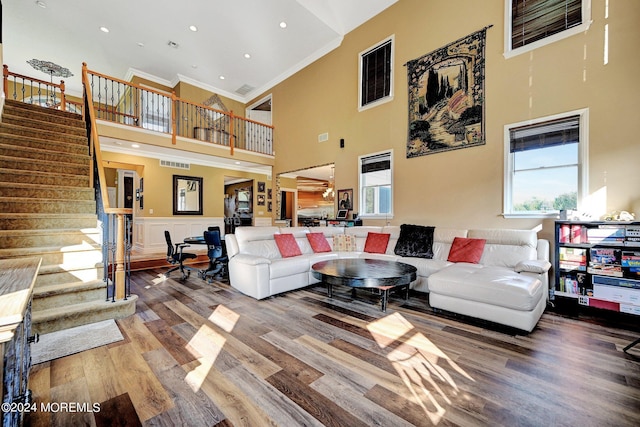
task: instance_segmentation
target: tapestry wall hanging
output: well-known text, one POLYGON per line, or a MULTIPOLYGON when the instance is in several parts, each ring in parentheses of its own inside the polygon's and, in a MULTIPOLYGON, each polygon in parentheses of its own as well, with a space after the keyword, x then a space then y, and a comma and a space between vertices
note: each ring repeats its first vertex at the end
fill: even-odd
POLYGON ((422 156, 439 152, 471 147, 485 144, 484 121, 484 53, 486 28, 481 30, 407 63, 409 99, 407 158, 422 156))

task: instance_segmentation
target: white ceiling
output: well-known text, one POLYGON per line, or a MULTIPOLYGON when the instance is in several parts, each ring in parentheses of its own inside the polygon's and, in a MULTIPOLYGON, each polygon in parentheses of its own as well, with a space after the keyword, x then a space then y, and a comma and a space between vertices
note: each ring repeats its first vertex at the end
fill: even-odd
POLYGON ((3 0, 3 59, 11 71, 46 80, 51 76, 33 69, 26 61, 36 59, 52 62, 69 69, 75 76, 64 78, 69 95, 81 94, 80 76, 82 63, 86 62, 89 69, 125 80, 135 74, 172 87, 181 80, 243 102, 248 101, 340 45, 344 35, 397 1, 396 0, 188 0, 179 2, 170 0, 113 0, 105 1, 73 0, 3 0), (242 95, 236 91, 246 85, 254 89, 242 95), (199 30, 195 33, 188 28, 194 24, 199 30), (110 31, 106 34, 99 29, 106 26, 110 31), (278 25, 284 21, 288 26, 283 29, 278 25), (169 42, 177 43, 177 48, 169 46, 169 42), (245 59, 244 53, 251 54, 251 59, 245 59))

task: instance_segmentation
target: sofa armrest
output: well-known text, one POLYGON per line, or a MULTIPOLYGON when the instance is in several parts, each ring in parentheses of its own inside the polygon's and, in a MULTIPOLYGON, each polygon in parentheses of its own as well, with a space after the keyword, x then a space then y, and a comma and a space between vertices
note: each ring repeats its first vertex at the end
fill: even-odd
POLYGON ((253 255, 243 254, 238 254, 233 257, 234 262, 240 263, 246 265, 250 265, 252 266, 264 264, 271 264, 271 260, 267 258, 259 257, 253 255))
POLYGON ((527 272, 541 274, 547 273, 551 267, 551 263, 546 260, 537 259, 539 260, 527 260, 521 261, 516 265, 514 270, 519 273, 523 272, 527 272))
POLYGON ((537 256, 538 260, 544 260, 549 261, 550 259, 550 244, 548 240, 544 239, 538 239, 537 242, 537 256))

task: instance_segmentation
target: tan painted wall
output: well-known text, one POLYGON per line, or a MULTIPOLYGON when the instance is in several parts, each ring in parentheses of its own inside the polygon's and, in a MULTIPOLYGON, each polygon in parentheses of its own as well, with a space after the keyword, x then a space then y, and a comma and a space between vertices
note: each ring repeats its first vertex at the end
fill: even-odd
MULTIPOLYGON (((446 226, 527 228, 544 224, 543 237, 552 238, 552 222, 535 219, 505 219, 501 216, 503 204, 503 127, 507 124, 586 107, 590 108, 589 165, 590 192, 607 186, 607 211, 623 209, 640 212, 640 169, 636 165, 640 155, 640 145, 635 137, 639 108, 638 88, 635 77, 640 66, 640 56, 635 53, 640 34, 640 1, 609 1, 609 16, 605 19, 605 0, 593 0, 592 25, 588 32, 510 59, 503 57, 504 2, 500 0, 485 1, 469 0, 401 0, 395 5, 347 35, 340 47, 269 91, 273 94, 276 160, 274 174, 335 161, 336 188, 358 188, 357 156, 390 148, 394 149, 394 224, 415 223, 446 226), (404 156, 407 135, 407 81, 405 63, 487 26, 494 25, 487 32, 486 57, 486 145, 409 159, 404 156), (394 101, 360 113, 357 109, 358 83, 358 54, 394 33, 395 37, 394 86, 394 101), (603 64, 604 26, 609 24, 609 64, 603 64), (317 143, 318 134, 329 132, 329 142, 317 143), (339 149, 339 138, 345 138, 345 149, 339 149)), ((355 211, 360 200, 354 191, 355 211)), ((369 225, 385 221, 367 221, 369 225)))
MULTIPOLYGON (((143 217, 169 217, 173 215, 172 197, 173 185, 173 175, 183 175, 203 178, 203 217, 224 217, 224 176, 254 179, 254 182, 267 181, 264 175, 226 169, 203 166, 191 164, 191 170, 182 170, 173 168, 159 167, 159 159, 109 152, 102 152, 103 161, 120 162, 144 166, 144 186, 142 195, 144 196, 144 212, 139 209, 139 204, 136 204, 136 215, 143 217), (153 215, 149 212, 153 208, 153 215)), ((256 194, 257 189, 254 184, 254 216, 267 216, 267 206, 257 206, 256 194)))

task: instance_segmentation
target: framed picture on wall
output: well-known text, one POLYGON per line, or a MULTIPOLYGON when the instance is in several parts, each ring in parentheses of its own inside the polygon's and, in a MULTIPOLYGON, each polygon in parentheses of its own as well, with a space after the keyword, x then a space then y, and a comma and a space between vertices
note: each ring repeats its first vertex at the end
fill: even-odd
POLYGON ((265 191, 265 182, 258 182, 258 193, 264 193, 265 191))
POLYGON ((270 188, 268 189, 267 190, 267 199, 270 200, 272 199, 272 189, 270 188))
POLYGON ((257 198, 257 205, 262 206, 266 205, 265 204, 265 196, 263 195, 258 195, 257 198))
POLYGON ((338 191, 338 210, 353 210, 353 189, 343 189, 338 191))
POLYGON ((269 201, 267 206, 267 210, 268 212, 272 212, 272 201, 269 201))

